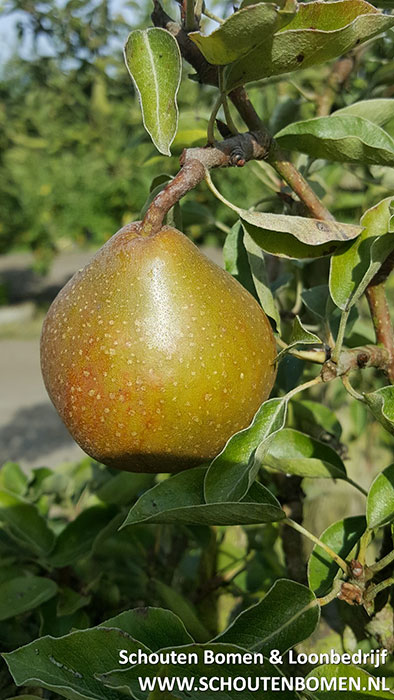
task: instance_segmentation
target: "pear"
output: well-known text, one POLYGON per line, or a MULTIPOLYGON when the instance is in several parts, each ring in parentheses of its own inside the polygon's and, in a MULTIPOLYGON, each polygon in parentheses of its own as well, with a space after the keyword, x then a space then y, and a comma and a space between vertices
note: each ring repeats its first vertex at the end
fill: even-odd
POLYGON ((98 252, 87 266, 72 277, 53 302, 44 321, 41 340, 41 362, 43 378, 50 397, 70 433, 85 452, 100 462, 122 470, 141 472, 175 472, 209 461, 220 452, 231 435, 247 426, 261 403, 268 398, 275 379, 275 342, 269 321, 255 299, 230 275, 208 259, 184 234, 166 225, 153 235, 144 235, 139 221, 122 227, 98 252))

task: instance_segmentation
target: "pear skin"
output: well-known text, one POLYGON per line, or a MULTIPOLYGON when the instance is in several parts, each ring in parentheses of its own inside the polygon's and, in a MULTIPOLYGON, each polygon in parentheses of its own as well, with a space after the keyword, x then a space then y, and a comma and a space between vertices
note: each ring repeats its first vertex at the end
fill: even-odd
POLYGON ((48 394, 72 436, 87 454, 110 467, 137 472, 175 472, 209 461, 219 453, 231 435, 248 425, 262 402, 269 397, 275 378, 275 341, 268 319, 254 298, 230 275, 208 259, 184 234, 166 225, 155 235, 142 235, 140 223, 136 222, 124 227, 103 246, 84 269, 76 273, 60 292, 51 306, 44 322, 41 339, 41 367, 48 394))

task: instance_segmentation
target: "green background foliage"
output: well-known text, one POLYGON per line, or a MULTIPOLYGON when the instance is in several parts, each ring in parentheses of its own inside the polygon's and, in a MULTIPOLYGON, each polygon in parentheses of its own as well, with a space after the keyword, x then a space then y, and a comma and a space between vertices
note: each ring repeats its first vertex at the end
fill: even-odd
MULTIPOLYGON (((175 174, 183 147, 204 143, 207 122, 213 101, 213 88, 183 80, 179 97, 180 121, 171 160, 158 154, 143 127, 139 106, 122 59, 122 44, 131 28, 129 15, 106 2, 76 2, 70 1, 61 6, 56 3, 9 3, 8 10, 20 10, 21 46, 1 68, 0 79, 0 189, 1 193, 0 252, 28 248, 35 252, 38 267, 45 267, 54 251, 75 246, 98 246, 128 221, 138 218, 147 196, 150 183, 158 172, 175 174)), ((300 156, 300 166, 338 220, 354 223, 368 206, 391 193, 394 184, 392 170, 379 166, 364 167, 329 163, 300 156)), ((314 118, 320 100, 324 101, 329 64, 300 70, 289 82, 276 77, 264 82, 264 88, 251 86, 251 95, 257 109, 274 133, 296 119, 314 118)), ((366 47, 344 87, 335 97, 334 109, 375 97, 390 97, 391 72, 394 67, 394 31, 390 31, 366 47)), ((237 217, 210 196, 204 186, 199 186, 181 205, 185 232, 198 242, 220 243, 237 217)), ((220 188, 223 194, 240 206, 281 213, 284 205, 273 190, 273 184, 259 164, 252 163, 247 166, 247 177, 235 169, 221 173, 220 188)), ((144 26, 148 25, 149 3, 143 3, 134 17, 144 26)), ((386 132, 394 136, 394 121, 392 117, 385 126, 386 132)))
MULTIPOLYGON (((248 24, 233 18, 208 39, 195 34, 193 39, 213 62, 228 64, 222 75, 224 87, 238 84, 243 68, 252 82, 249 92, 259 114, 282 146, 293 149, 292 159, 316 193, 341 224, 307 221, 305 208, 265 162, 249 162, 244 170, 228 169, 212 176, 220 191, 236 208, 229 209, 201 184, 173 212, 186 234, 200 244, 224 244, 225 267, 260 301, 287 347, 282 352, 273 397, 262 405, 250 427, 233 436, 213 462, 173 476, 118 473, 88 458, 76 464, 38 467, 26 475, 16 463, 6 463, 0 473, 0 700, 30 692, 36 697, 121 698, 125 687, 139 699, 136 675, 157 674, 157 668, 118 670, 117 649, 127 636, 129 650, 175 648, 188 644, 194 650, 280 649, 368 651, 381 646, 393 650, 392 590, 387 586, 355 610, 333 596, 321 612, 315 596, 335 595, 343 557, 349 560, 370 545, 368 564, 392 552, 394 511, 393 465, 389 466, 394 419, 393 389, 374 369, 352 376, 353 392, 365 392, 365 400, 350 399, 340 381, 295 397, 296 386, 316 379, 317 369, 291 354, 296 350, 325 352, 341 336, 340 309, 349 312, 344 340, 348 350, 375 340, 363 293, 391 249, 394 122, 393 107, 394 34, 390 12, 380 15, 360 0, 352 0, 350 16, 343 18, 319 4, 316 36, 302 68, 297 41, 293 45, 286 32, 295 30, 300 43, 310 40, 312 5, 294 18, 294 7, 242 3, 241 18, 252 12, 268 37, 276 30, 274 65, 267 65, 248 50, 248 24), (312 550, 288 538, 283 507, 305 496, 305 520, 321 537, 312 550), (316 51, 324 62, 388 26, 388 31, 334 64, 315 65, 316 51), (342 25, 363 13, 354 33, 342 25), (363 11, 377 19, 370 34, 363 11), (327 42, 326 30, 335 32, 327 42)), ((143 126, 137 98, 120 53, 130 29, 126 4, 118 9, 104 0, 70 0, 64 3, 11 0, 6 12, 19 12, 20 47, 2 68, 0 79, 1 154, 0 159, 0 252, 33 250, 37 268, 44 271, 57 251, 82 247, 97 248, 128 220, 134 220, 177 171, 182 148, 203 145, 216 90, 188 79, 191 69, 185 66, 178 101, 180 116, 174 144, 176 79, 171 86, 171 119, 162 142, 147 114, 153 105, 141 94, 146 127, 162 152, 171 145, 172 158, 158 154, 143 126)), ((133 28, 148 26, 150 5, 131 3, 135 10, 133 28)), ((392 571, 392 559, 383 567, 370 570, 376 586, 392 571)), ((380 672, 394 690, 393 659, 380 672)), ((212 3, 213 9, 227 17, 232 3, 212 3)), ((373 669, 341 668, 342 675, 366 674, 373 669)), ((207 672, 199 662, 198 668, 183 668, 187 676, 207 672)), ((209 673, 235 673, 234 668, 214 666, 209 673)), ((138 83, 140 73, 127 55, 130 71, 138 83)), ((266 664, 262 672, 278 677, 279 670, 266 664)), ((323 667, 316 673, 335 674, 337 669, 323 667)), ((169 676, 180 671, 171 667, 160 671, 169 676)), ((281 671, 291 674, 286 657, 281 671)), ((164 6, 175 13, 175 1, 164 6)))

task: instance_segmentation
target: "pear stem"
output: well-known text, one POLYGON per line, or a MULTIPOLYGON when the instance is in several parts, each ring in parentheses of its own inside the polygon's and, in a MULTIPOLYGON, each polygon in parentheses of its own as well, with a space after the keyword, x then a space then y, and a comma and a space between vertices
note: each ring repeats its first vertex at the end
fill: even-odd
POLYGON ((191 159, 186 162, 178 173, 158 195, 153 200, 147 211, 141 224, 140 235, 145 236, 154 235, 159 232, 163 225, 165 217, 172 207, 189 191, 198 185, 204 178, 207 170, 201 161, 195 159, 191 159))

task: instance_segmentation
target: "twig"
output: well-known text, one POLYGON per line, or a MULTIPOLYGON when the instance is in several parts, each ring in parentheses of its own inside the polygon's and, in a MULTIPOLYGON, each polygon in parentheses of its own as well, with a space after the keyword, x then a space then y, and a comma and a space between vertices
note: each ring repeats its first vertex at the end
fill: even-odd
POLYGON ((224 20, 213 13, 204 6, 204 9, 202 10, 202 14, 212 20, 220 24, 221 24, 225 21, 224 20))
POLYGON ((366 558, 366 554, 367 550, 372 538, 372 533, 368 528, 361 537, 359 551, 357 557, 358 562, 363 566, 365 566, 366 558))
POLYGON ((337 598, 342 586, 342 579, 338 579, 334 581, 334 585, 333 588, 330 593, 323 597, 317 598, 318 603, 322 607, 330 603, 336 598, 337 598))
POLYGON ((211 147, 186 149, 181 156, 181 170, 155 198, 152 202, 147 211, 141 226, 141 235, 150 235, 156 233, 162 227, 165 216, 175 203, 189 191, 198 185, 206 176, 209 169, 220 167, 242 167, 248 160, 265 158, 269 146, 265 140, 265 135, 255 132, 240 134, 228 138, 221 142, 217 142, 211 147))
POLYGON ((367 601, 373 600, 379 593, 385 589, 394 585, 394 577, 391 577, 377 584, 370 587, 366 593, 365 597, 367 601))
POLYGON ((207 171, 205 178, 206 183, 214 196, 226 206, 235 212, 240 214, 242 210, 238 207, 225 198, 215 186, 209 173, 207 171))
POLYGON ((369 571, 375 574, 380 571, 387 567, 388 565, 394 561, 394 550, 393 550, 379 561, 369 567, 369 571))
POLYGON ((323 381, 320 375, 319 375, 313 379, 308 381, 301 385, 297 387, 296 387, 287 393, 286 396, 287 400, 289 400, 294 396, 302 391, 303 391, 317 385, 321 384, 323 381))
POLYGON ((348 375, 344 375, 341 377, 342 383, 347 392, 354 398, 360 401, 365 402, 364 396, 355 390, 351 384, 348 375))
POLYGON ((185 0, 186 9, 185 14, 185 28, 186 32, 192 32, 195 28, 194 2, 194 0, 185 0))
MULTIPOLYGON (((228 101, 227 96, 223 91, 222 93, 222 102, 226 123, 229 129, 233 135, 238 134, 238 131, 232 118, 232 117, 228 101)), ((220 71, 219 76, 223 73, 220 71)), ((221 85, 221 78, 219 78, 220 82, 221 85)))
POLYGON ((363 495, 366 497, 368 496, 368 492, 361 486, 353 480, 346 476, 346 482, 351 485, 355 488, 363 495))
POLYGON ((220 108, 222 104, 222 97, 220 93, 215 102, 208 122, 207 129, 207 141, 209 145, 213 145, 215 141, 214 129, 216 117, 220 108))
POLYGON ((346 309, 342 311, 340 321, 337 338, 334 349, 332 355, 332 361, 337 362, 339 358, 341 352, 345 334, 346 328, 347 323, 350 311, 346 309))

